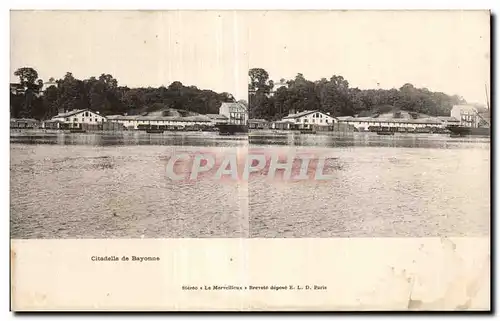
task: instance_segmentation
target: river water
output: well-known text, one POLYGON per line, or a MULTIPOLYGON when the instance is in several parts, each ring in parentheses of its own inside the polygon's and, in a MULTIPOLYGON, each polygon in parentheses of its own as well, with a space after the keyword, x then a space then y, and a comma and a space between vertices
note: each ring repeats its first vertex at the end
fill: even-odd
MULTIPOLYGON (((111 133, 73 133, 11 132, 10 200, 11 238, 155 238, 190 237, 362 237, 487 236, 490 228, 490 138, 451 138, 445 135, 411 135, 379 136, 368 133, 353 133, 333 136, 263 133, 252 133, 248 136, 219 136, 215 133, 179 133, 149 134, 137 132, 111 133), (182 153, 192 157, 201 153, 214 155, 216 162, 215 169, 227 155, 237 155, 239 168, 246 154, 255 152, 271 154, 308 153, 329 157, 323 172, 330 174, 329 180, 270 180, 265 172, 252 174, 249 179, 215 179, 210 171, 194 179, 171 180, 167 174, 167 164, 173 155, 182 153)), ((294 173, 299 165, 294 164, 294 173)))

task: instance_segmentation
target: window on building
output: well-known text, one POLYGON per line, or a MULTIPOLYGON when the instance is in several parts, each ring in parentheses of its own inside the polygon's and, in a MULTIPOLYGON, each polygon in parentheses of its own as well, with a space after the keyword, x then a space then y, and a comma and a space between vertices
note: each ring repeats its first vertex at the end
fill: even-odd
POLYGON ((324 122, 322 121, 324 120, 320 119, 320 123, 324 122))
POLYGON ((70 119, 68 118, 66 118, 66 121, 70 121, 70 119))
POLYGON ((320 117, 318 112, 317 114, 316 112, 316 117, 319 118, 320 117))
POLYGON ((78 119, 76 118, 73 119, 74 122, 78 122, 78 119))
POLYGON ((296 123, 300 122, 300 119, 297 118, 296 121, 296 123))
POLYGON ((85 112, 85 117, 88 117, 89 116, 89 112, 87 112, 89 111, 85 112))
POLYGON ((308 119, 304 118, 304 123, 307 123, 308 121, 308 119))
POLYGON ((329 123, 329 120, 327 119, 325 119, 325 123, 329 123))

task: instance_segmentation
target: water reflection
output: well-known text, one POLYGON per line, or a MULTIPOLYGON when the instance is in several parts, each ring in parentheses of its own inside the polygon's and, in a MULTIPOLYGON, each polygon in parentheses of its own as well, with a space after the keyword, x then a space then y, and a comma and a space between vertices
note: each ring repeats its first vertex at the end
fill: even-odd
POLYGON ((102 146, 125 145, 155 145, 178 146, 241 146, 246 144, 249 137, 245 135, 221 136, 217 133, 209 132, 184 132, 178 133, 172 132, 168 132, 161 134, 150 134, 138 131, 128 132, 104 133, 71 133, 59 132, 55 133, 39 132, 31 131, 33 132, 24 131, 26 132, 19 132, 11 133, 10 142, 16 144, 28 144, 89 145, 102 146))
MULTIPOLYGON (((249 195, 250 237, 396 237, 489 236, 490 220, 490 151, 486 148, 426 148, 344 147, 332 148, 307 146, 297 149, 324 155, 333 160, 325 170, 333 179, 326 181, 269 181, 263 176, 253 176, 249 183, 249 195)), ((286 146, 266 146, 268 150, 284 154, 298 148, 286 146)))
POLYGON ((489 235, 490 201, 490 139, 482 137, 451 138, 445 135, 403 135, 385 136, 363 133, 327 135, 270 134, 253 132, 246 136, 220 136, 216 133, 177 133, 149 134, 141 132, 106 133, 79 133, 11 132, 10 195, 11 237, 16 238, 90 238, 243 237, 380 237, 468 236, 489 235), (218 155, 217 160, 230 153, 270 153, 287 154, 290 150, 328 156, 331 160, 326 171, 335 177, 330 181, 279 182, 266 180, 263 176, 255 175, 247 182, 226 182, 210 179, 187 181, 171 181, 166 176, 166 164, 173 154, 209 152, 218 155))
POLYGON ((393 136, 381 136, 374 133, 357 133, 319 134, 315 135, 309 134, 283 133, 266 133, 252 132, 249 136, 249 143, 252 145, 270 145, 293 146, 309 146, 332 147, 354 147, 358 146, 373 147, 433 148, 489 148, 490 141, 490 137, 476 137, 472 136, 466 137, 450 137, 449 135, 435 134, 396 134, 393 136))

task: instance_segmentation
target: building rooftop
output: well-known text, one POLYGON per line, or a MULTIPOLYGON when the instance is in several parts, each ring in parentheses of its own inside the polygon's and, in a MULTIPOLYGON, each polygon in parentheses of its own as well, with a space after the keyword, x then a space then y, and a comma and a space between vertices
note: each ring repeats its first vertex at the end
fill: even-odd
POLYGON ((88 109, 75 109, 64 113, 60 113, 53 117, 54 118, 63 118, 71 116, 75 114, 77 114, 81 112, 88 111, 90 110, 88 109))
POLYGON ((477 108, 473 105, 463 104, 461 105, 455 105, 451 108, 454 109, 464 109, 473 110, 477 110, 477 108))
POLYGON ((21 121, 26 122, 39 122, 35 119, 29 118, 11 118, 10 121, 11 122, 21 121))
POLYGON ((249 119, 248 122, 251 123, 267 123, 268 121, 264 119, 249 119))
POLYGON ((225 115, 217 114, 207 114, 205 115, 211 119, 227 120, 228 119, 225 115))
POLYGON ((454 117, 446 116, 437 116, 439 117, 435 117, 442 121, 455 121, 459 122, 459 120, 454 117))
POLYGON ((436 117, 431 117, 412 119, 408 119, 392 118, 394 119, 367 117, 351 117, 349 118, 345 118, 343 119, 339 118, 339 120, 344 121, 368 122, 391 123, 397 123, 428 124, 435 124, 442 123, 442 120, 441 120, 436 117))
POLYGON ((122 120, 135 121, 133 120, 142 121, 184 121, 207 122, 211 122, 211 120, 208 116, 204 115, 188 116, 184 117, 174 116, 162 116, 140 115, 110 115, 106 117, 109 120, 122 120))
POLYGON ((308 110, 293 114, 289 114, 289 115, 284 117, 283 119, 293 119, 305 116, 312 113, 316 113, 318 112, 323 114, 326 115, 331 116, 326 113, 318 110, 313 110, 309 111, 308 110))
POLYGON ((340 116, 335 118, 339 119, 337 120, 345 120, 356 119, 352 116, 340 116))
POLYGON ((235 108, 241 107, 245 109, 246 112, 247 110, 247 106, 244 104, 240 102, 223 102, 220 107, 221 108, 226 106, 229 107, 237 107, 235 108))

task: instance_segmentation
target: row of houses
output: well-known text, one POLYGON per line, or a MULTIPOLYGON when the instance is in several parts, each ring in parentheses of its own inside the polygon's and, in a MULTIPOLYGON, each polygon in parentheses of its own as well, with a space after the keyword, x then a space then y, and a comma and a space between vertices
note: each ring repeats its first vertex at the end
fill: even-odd
POLYGON ((452 108, 449 117, 433 117, 426 115, 421 115, 417 118, 410 117, 409 113, 405 113, 402 118, 395 118, 392 113, 375 117, 356 117, 350 116, 334 117, 327 113, 317 110, 305 111, 296 113, 292 110, 290 114, 278 121, 271 122, 261 119, 253 119, 249 120, 249 129, 271 129, 294 130, 320 130, 324 127, 334 128, 336 124, 344 124, 358 131, 368 131, 372 128, 391 128, 397 131, 428 129, 443 129, 451 125, 457 125, 473 127, 477 127, 484 118, 478 113, 476 108, 469 105, 457 105, 452 108))
POLYGON ((97 112, 87 109, 77 109, 69 111, 62 111, 58 114, 49 120, 39 122, 33 119, 11 119, 11 128, 33 128, 56 129, 94 129, 98 130, 109 129, 141 129, 145 127, 152 127, 168 129, 178 129, 194 127, 200 128, 213 127, 219 124, 247 124, 248 120, 248 109, 243 103, 237 102, 235 103, 222 103, 218 114, 214 114, 185 116, 166 116, 156 113, 141 115, 101 115, 97 112))
POLYGON ((168 129, 199 128, 213 127, 220 124, 248 124, 250 129, 314 130, 325 130, 325 128, 351 128, 357 131, 368 131, 372 128, 388 127, 398 131, 425 129, 443 129, 450 125, 456 125, 476 127, 487 121, 473 106, 465 105, 457 105, 452 108, 450 117, 433 117, 427 116, 415 118, 409 116, 397 118, 392 117, 388 114, 375 117, 334 117, 329 114, 318 110, 304 111, 296 113, 291 110, 290 114, 278 121, 271 122, 261 119, 248 119, 248 109, 243 103, 222 103, 218 114, 184 116, 140 115, 114 115, 104 116, 88 109, 74 110, 60 113, 49 120, 40 123, 33 119, 11 119, 11 128, 35 128, 60 129, 76 129, 93 128, 102 130, 111 129, 115 130, 124 129, 142 129, 146 127, 151 127, 168 129), (347 125, 343 127, 338 124, 347 125))

